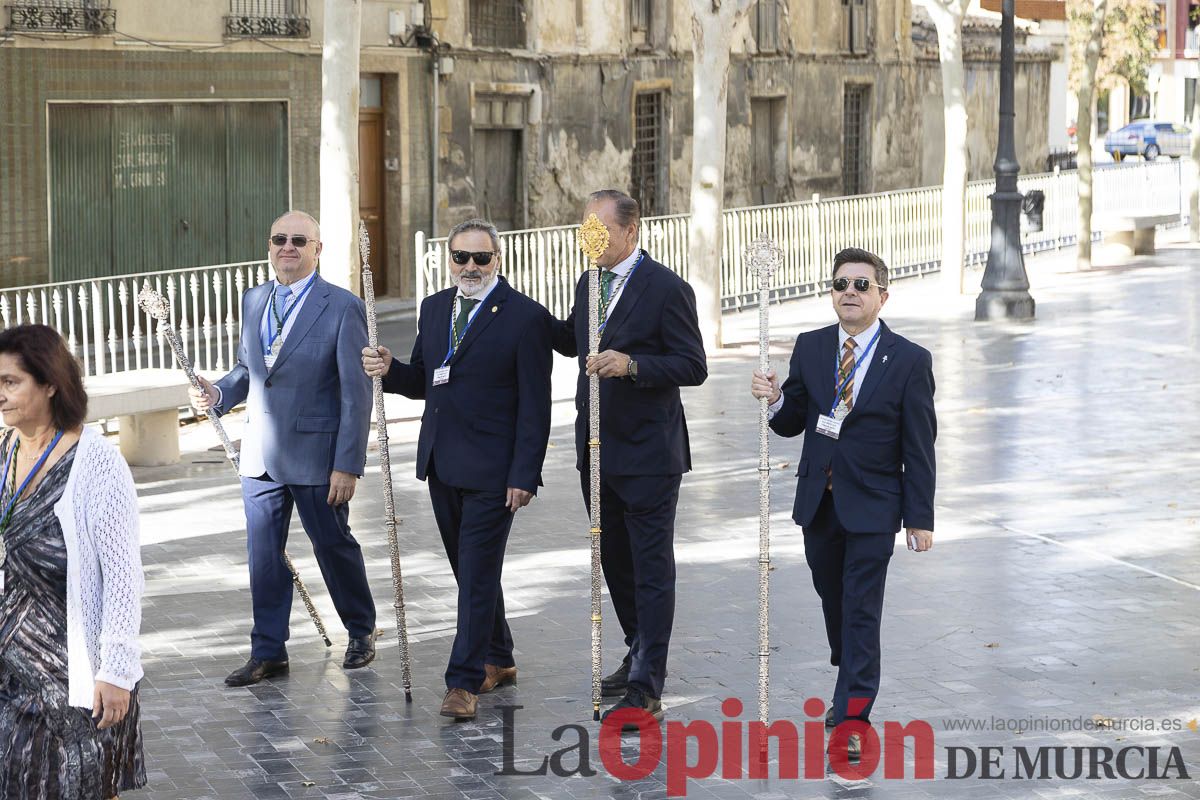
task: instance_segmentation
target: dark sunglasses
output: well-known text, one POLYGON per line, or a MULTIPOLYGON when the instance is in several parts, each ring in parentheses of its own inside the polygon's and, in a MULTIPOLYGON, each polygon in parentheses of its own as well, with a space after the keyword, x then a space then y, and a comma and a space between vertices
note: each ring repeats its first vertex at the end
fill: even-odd
MULTIPOLYGON (((318 240, 302 235, 291 235, 290 240, 293 246, 299 249, 306 247, 309 243, 318 240)), ((270 236, 270 241, 273 245, 281 247, 285 246, 289 242, 289 236, 282 234, 278 234, 270 236)))
MULTIPOLYGON (((879 287, 882 291, 886 291, 886 287, 873 282, 870 279, 863 277, 853 279, 853 286, 857 292, 864 293, 868 291, 870 287, 874 286, 879 287)), ((833 280, 832 285, 833 289, 838 292, 845 292, 851 283, 851 279, 846 277, 840 277, 833 280)))
POLYGON ((472 259, 477 266, 485 266, 492 262, 494 251, 477 251, 451 250, 451 257, 456 264, 461 265, 465 265, 472 259))

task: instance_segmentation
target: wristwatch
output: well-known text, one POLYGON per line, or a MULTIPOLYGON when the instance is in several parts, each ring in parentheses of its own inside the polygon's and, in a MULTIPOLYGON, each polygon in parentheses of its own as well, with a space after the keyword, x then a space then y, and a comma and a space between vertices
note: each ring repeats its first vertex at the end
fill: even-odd
POLYGON ((630 356, 627 366, 627 376, 636 381, 638 374, 638 366, 636 361, 630 356))

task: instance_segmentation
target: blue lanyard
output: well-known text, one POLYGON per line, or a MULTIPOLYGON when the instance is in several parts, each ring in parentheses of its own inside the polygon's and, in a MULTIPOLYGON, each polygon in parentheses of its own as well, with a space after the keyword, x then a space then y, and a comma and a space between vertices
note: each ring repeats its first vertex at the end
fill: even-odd
POLYGON ((642 261, 646 254, 644 250, 640 250, 639 255, 629 272, 624 277, 618 286, 614 288, 610 294, 609 303, 604 307, 605 315, 605 319, 599 325, 598 332, 602 333, 607 325, 608 319, 607 311, 628 282, 642 261))
MULTIPOLYGON (((458 347, 465 338, 470 327, 473 323, 474 319, 478 317, 479 311, 482 305, 482 298, 480 298, 478 303, 469 316, 467 323, 464 327, 462 336, 457 339, 454 336, 455 310, 458 306, 459 296, 456 294, 450 308, 451 309, 448 338, 448 351, 441 365, 444 368, 452 358, 458 347)), ((465 299, 474 299, 472 298, 462 298, 465 299)))
POLYGON ((835 364, 835 384, 837 384, 832 407, 828 415, 833 416, 838 404, 838 401, 842 393, 853 378, 859 367, 869 354, 879 338, 880 334, 882 330, 882 326, 880 326, 861 355, 856 361, 854 366, 844 380, 838 383, 838 371, 840 363, 835 364))
POLYGON ((280 320, 276 306, 276 289, 273 288, 269 304, 276 326, 270 326, 269 320, 268 337, 268 351, 273 346, 274 342, 281 334, 290 315, 298 306, 315 281, 315 275, 310 277, 304 289, 296 295, 295 299, 285 310, 280 320))
MULTIPOLYGON (((0 517, 0 532, 6 529, 9 518, 18 499, 25 491, 32 479, 36 476, 63 435, 63 430, 59 430, 54 438, 44 451, 19 488, 15 492, 5 508, 3 517, 0 517)), ((19 445, 18 440, 10 451, 5 467, 3 478, 0 482, 0 487, 7 485, 12 463, 19 445)))

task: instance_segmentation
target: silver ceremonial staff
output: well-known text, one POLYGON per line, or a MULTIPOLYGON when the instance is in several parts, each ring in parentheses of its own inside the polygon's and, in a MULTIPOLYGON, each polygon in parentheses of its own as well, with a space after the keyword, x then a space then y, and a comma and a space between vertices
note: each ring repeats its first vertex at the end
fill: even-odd
MULTIPOLYGON (((147 314, 159 322, 159 332, 167 338, 178 363, 195 389, 202 391, 202 387, 188 358, 170 318, 170 302, 151 287, 147 280, 138 295, 139 304, 147 314)), ((307 589, 297 572, 286 550, 282 550, 282 556, 291 575, 295 586, 326 647, 332 646, 324 625, 307 589)), ((228 436, 219 417, 210 413, 206 415, 217 433, 229 461, 239 471, 239 455, 228 436)))
MULTIPOLYGON (((770 568, 769 477, 770 473, 768 428, 769 416, 769 399, 760 397, 759 410, 759 594, 759 688, 758 701, 760 722, 767 723, 769 719, 769 573, 770 568)), ((763 234, 749 245, 746 252, 746 261, 752 273, 757 275, 759 288, 759 369, 765 374, 769 369, 769 294, 771 278, 779 267, 782 259, 782 252, 767 235, 763 234)))
MULTIPOLYGON (((377 436, 380 456, 380 467, 384 489, 385 525, 389 548, 398 640, 402 666, 402 678, 406 702, 412 703, 411 678, 411 662, 406 621, 406 616, 392 482, 391 477, 389 443, 381 376, 372 377, 377 436)), ((369 265, 370 243, 365 223, 360 220, 359 231, 359 246, 362 263, 362 287, 367 316, 369 347, 376 350, 379 346, 372 270, 369 265)))
MULTIPOLYGON (((602 575, 601 560, 600 467, 599 406, 599 376, 593 373, 589 378, 589 431, 591 574, 592 695, 595 721, 600 719, 602 668, 601 586, 602 575)), ((589 263, 589 300, 588 305, 589 355, 597 355, 599 346, 599 308, 600 296, 599 279, 600 269, 596 262, 609 246, 609 231, 594 213, 588 216, 577 232, 578 244, 589 263)))

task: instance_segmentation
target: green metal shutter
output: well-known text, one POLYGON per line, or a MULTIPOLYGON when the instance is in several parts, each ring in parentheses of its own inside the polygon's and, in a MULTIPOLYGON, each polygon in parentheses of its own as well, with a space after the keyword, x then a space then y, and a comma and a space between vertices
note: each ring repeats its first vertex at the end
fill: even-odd
POLYGON ((112 274, 112 186, 113 170, 111 166, 112 138, 111 111, 109 107, 51 105, 49 143, 50 148, 51 226, 51 281, 61 281, 112 274))
POLYGON ((227 260, 231 262, 264 259, 267 254, 267 241, 272 221, 289 210, 286 107, 283 103, 239 103, 228 105, 228 117, 226 162, 228 166, 226 183, 228 247, 227 260))
POLYGON ((50 109, 50 192, 52 237, 51 280, 58 281, 264 259, 270 222, 289 208, 287 111, 284 102, 260 103, 98 104, 51 104, 50 109))

